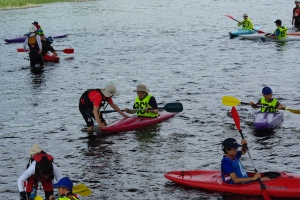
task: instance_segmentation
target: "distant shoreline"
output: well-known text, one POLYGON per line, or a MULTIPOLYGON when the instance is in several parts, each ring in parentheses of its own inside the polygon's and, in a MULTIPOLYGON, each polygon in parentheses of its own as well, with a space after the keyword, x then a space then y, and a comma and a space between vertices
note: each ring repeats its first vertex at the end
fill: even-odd
MULTIPOLYGON (((27 4, 23 6, 12 6, 4 7, 0 7, 0 11, 2 10, 6 10, 19 9, 23 9, 36 7, 40 7, 43 5, 41 4, 27 4)), ((79 2, 92 1, 96 1, 94 0, 67 0, 70 2, 79 2)), ((63 1, 55 1, 58 2, 65 2, 63 1)), ((55 2, 50 2, 53 3, 55 2)), ((45 4, 47 4, 46 2, 45 4)))

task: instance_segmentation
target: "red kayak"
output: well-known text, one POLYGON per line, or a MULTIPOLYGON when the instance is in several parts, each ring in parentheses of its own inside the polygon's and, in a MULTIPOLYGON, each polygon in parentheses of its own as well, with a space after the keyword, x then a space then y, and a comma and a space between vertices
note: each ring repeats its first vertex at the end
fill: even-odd
MULTIPOLYGON (((164 177, 176 183, 187 186, 195 188, 199 188, 209 190, 220 192, 228 192, 240 194, 251 195, 262 195, 262 191, 260 187, 260 183, 258 181, 245 184, 236 184, 236 185, 224 183, 222 180, 221 173, 219 170, 192 170, 190 171, 175 171, 167 172, 164 177)), ((286 173, 284 172, 267 172, 261 173, 262 177, 265 176, 272 177, 272 179, 263 182, 266 186, 266 192, 269 196, 278 197, 300 197, 300 176, 286 173)), ((254 173, 247 172, 249 176, 253 176, 254 173)))
POLYGON ((178 113, 160 112, 158 117, 154 118, 140 117, 134 117, 124 118, 120 120, 114 122, 106 127, 106 129, 100 129, 102 133, 103 132, 120 132, 133 130, 147 126, 159 123, 168 119, 172 117, 178 113))
POLYGON ((56 56, 52 53, 46 53, 43 57, 44 61, 47 62, 59 62, 60 57, 56 56))

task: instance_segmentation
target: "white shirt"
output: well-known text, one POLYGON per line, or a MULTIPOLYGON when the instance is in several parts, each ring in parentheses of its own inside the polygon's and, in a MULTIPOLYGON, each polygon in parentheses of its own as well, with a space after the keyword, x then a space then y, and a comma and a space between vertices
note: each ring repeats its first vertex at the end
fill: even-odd
MULTIPOLYGON (((36 161, 33 161, 26 171, 19 177, 17 182, 18 184, 18 188, 19 192, 20 192, 24 191, 23 184, 24 180, 25 181, 31 176, 35 174, 36 161)), ((59 169, 54 163, 52 163, 54 176, 55 176, 56 180, 59 181, 62 177, 61 171, 59 169)))

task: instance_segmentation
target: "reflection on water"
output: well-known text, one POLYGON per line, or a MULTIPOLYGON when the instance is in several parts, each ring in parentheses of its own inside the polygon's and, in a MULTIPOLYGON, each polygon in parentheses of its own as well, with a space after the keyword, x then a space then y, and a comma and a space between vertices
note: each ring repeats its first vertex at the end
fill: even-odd
MULTIPOLYGON (((241 139, 231 116, 226 114, 231 108, 222 105, 221 100, 224 95, 236 96, 246 102, 261 98, 261 90, 264 85, 270 86, 279 100, 293 108, 299 109, 299 90, 298 57, 296 53, 300 46, 295 42, 288 43, 264 42, 229 39, 228 32, 236 29, 236 23, 224 16, 224 7, 234 16, 240 16, 241 9, 259 4, 259 8, 251 10, 251 16, 255 16, 255 22, 259 23, 264 31, 274 30, 274 24, 268 24, 278 12, 289 13, 291 9, 280 2, 245 1, 177 0, 154 0, 124 1, 103 1, 67 2, 43 5, 37 8, 0 11, 0 52, 1 56, 0 81, 0 104, 1 154, 0 152, 1 180, 0 196, 5 199, 18 199, 16 180, 24 170, 15 166, 25 166, 27 162, 28 150, 34 142, 38 142, 55 157, 64 175, 71 176, 76 183, 83 182, 93 190, 92 196, 85 199, 229 199, 233 196, 177 186, 163 178, 163 173, 173 170, 202 169, 219 169, 222 154, 221 143, 227 137, 241 139), (170 120, 142 129, 114 134, 97 132, 90 136, 81 130, 86 125, 78 109, 78 99, 87 88, 100 88, 110 83, 114 83, 121 94, 112 100, 121 108, 132 107, 132 102, 136 95, 132 90, 136 87, 137 83, 146 84, 154 94, 159 105, 180 101, 185 109, 170 120), (73 55, 60 54, 60 63, 46 63, 43 73, 30 73, 28 55, 15 52, 23 44, 5 44, 2 40, 23 34, 31 25, 36 16, 40 18, 44 31, 50 35, 60 33, 69 33, 68 37, 55 40, 53 46, 58 49, 75 48, 73 55), (268 15, 261 11, 261 7, 268 10, 268 15), (222 13, 212 17, 211 13, 222 13)), ((300 174, 299 163, 299 114, 285 113, 285 119, 278 129, 260 134, 254 130, 251 115, 253 109, 248 106, 236 106, 240 115, 243 133, 249 144, 252 156, 259 171, 279 170, 300 174)), ((250 160, 245 156, 242 164, 249 170, 253 170, 250 160)), ((112 121, 122 118, 117 112, 106 115, 112 121)), ((241 197, 245 199, 260 199, 260 197, 241 197)))

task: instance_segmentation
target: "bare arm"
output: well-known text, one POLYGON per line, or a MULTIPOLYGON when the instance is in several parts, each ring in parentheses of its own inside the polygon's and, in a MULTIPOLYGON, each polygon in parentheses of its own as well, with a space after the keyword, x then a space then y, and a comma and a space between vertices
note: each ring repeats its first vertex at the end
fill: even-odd
POLYGON ((118 106, 116 104, 112 103, 113 104, 110 104, 112 108, 116 111, 121 115, 126 118, 128 117, 130 116, 128 116, 123 112, 122 112, 118 106))
POLYGON ((229 174, 231 175, 230 176, 234 183, 241 183, 249 181, 254 181, 260 178, 261 177, 260 173, 255 173, 254 176, 245 178, 241 178, 237 177, 235 173, 233 172, 229 174))

